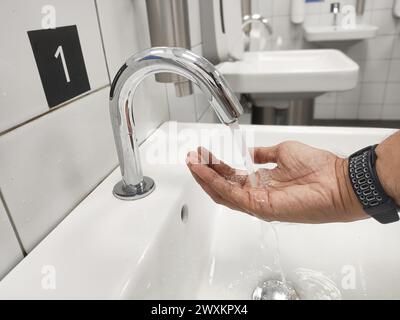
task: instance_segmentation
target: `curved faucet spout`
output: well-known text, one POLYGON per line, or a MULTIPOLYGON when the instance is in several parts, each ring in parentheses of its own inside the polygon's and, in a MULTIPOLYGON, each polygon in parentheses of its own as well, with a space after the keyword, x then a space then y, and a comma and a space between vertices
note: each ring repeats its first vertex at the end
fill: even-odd
MULTIPOLYGON (((273 34, 273 29, 268 19, 264 17, 259 14, 255 14, 251 15, 245 15, 243 18, 242 30, 246 30, 244 29, 249 25, 253 23, 261 23, 265 28, 268 32, 270 36, 271 35, 273 34)), ((248 32, 244 32, 247 34, 248 34, 248 32)))
POLYGON ((201 89, 214 109, 221 122, 228 125, 236 121, 243 112, 242 106, 225 80, 212 64, 205 59, 183 48, 158 47, 145 50, 131 57, 120 69, 114 79, 110 91, 110 114, 122 177, 122 181, 114 187, 114 195, 120 199, 131 200, 141 198, 149 194, 154 188, 154 182, 149 178, 143 176, 140 161, 138 146, 136 138, 135 123, 133 113, 133 97, 138 86, 147 76, 159 73, 172 73, 180 75, 190 80, 201 89))

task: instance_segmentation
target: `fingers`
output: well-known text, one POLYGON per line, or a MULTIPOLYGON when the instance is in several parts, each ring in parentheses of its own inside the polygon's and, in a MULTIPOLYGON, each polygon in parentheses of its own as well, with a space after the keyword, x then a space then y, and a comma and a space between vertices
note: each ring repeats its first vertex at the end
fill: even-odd
POLYGON ((199 158, 201 157, 197 154, 198 153, 192 152, 188 155, 188 166, 194 178, 206 193, 211 197, 213 201, 219 204, 225 205, 233 210, 239 210, 241 209, 236 206, 235 206, 227 199, 222 198, 219 193, 215 191, 212 187, 212 184, 206 182, 194 172, 197 170, 194 168, 201 166, 199 158))
POLYGON ((206 149, 202 147, 198 147, 198 152, 203 161, 202 163, 206 164, 221 175, 226 176, 231 176, 236 175, 236 170, 215 157, 211 152, 206 149))
POLYGON ((230 183, 211 168, 207 166, 201 165, 193 165, 189 167, 197 177, 200 178, 203 183, 203 186, 206 185, 209 191, 208 192, 221 199, 222 199, 222 204, 229 204, 241 209, 241 211, 250 212, 249 193, 250 192, 246 191, 237 184, 230 183))
POLYGON ((271 147, 262 147, 250 149, 253 155, 253 159, 254 163, 258 164, 273 163, 277 163, 278 161, 278 145, 271 147))

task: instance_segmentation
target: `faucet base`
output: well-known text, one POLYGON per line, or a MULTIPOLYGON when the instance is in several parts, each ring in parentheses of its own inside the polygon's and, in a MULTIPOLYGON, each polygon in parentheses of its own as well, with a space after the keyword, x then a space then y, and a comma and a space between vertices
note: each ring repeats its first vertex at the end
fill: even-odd
POLYGON ((142 182, 135 186, 129 188, 125 185, 123 181, 118 182, 113 189, 113 193, 115 197, 121 200, 134 201, 143 198, 147 196, 153 192, 155 188, 155 182, 151 178, 144 176, 142 182))

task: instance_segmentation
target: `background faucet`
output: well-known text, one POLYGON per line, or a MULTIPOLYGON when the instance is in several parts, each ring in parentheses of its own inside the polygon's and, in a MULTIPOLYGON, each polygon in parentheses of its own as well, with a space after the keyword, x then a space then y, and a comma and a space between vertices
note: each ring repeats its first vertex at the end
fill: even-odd
POLYGON ((157 48, 148 49, 133 56, 120 68, 113 81, 110 91, 110 113, 114 136, 122 177, 122 181, 115 185, 113 192, 117 198, 125 200, 135 200, 145 197, 155 189, 155 183, 151 178, 143 176, 138 148, 133 111, 133 99, 136 89, 143 79, 150 75, 161 73, 173 73, 184 77, 190 80, 201 89, 216 112, 221 122, 227 125, 234 123, 243 112, 242 106, 225 80, 209 61, 185 49, 181 48, 155 47, 157 48))
POLYGON ((334 2, 336 3, 331 3, 330 10, 331 13, 333 13, 334 17, 333 25, 336 26, 338 26, 338 17, 340 13, 340 8, 341 6, 339 2, 334 2))
MULTIPOLYGON (((267 31, 269 35, 273 35, 273 30, 272 26, 267 18, 264 17, 259 14, 254 14, 250 15, 247 15, 243 16, 242 30, 247 37, 250 37, 250 30, 251 32, 250 25, 253 23, 258 23, 262 25, 267 31)), ((250 43, 246 40, 245 49, 247 52, 249 49, 250 43)))

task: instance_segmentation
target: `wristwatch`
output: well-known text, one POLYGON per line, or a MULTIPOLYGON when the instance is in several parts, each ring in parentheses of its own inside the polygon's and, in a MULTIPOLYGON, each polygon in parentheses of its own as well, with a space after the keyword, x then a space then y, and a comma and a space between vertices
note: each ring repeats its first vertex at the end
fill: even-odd
POLYGON ((377 144, 363 149, 350 156, 349 161, 349 175, 353 189, 365 212, 374 219, 383 224, 387 224, 399 221, 399 214, 400 210, 393 199, 387 195, 380 182, 376 169, 376 162, 377 158, 376 151, 377 144))

